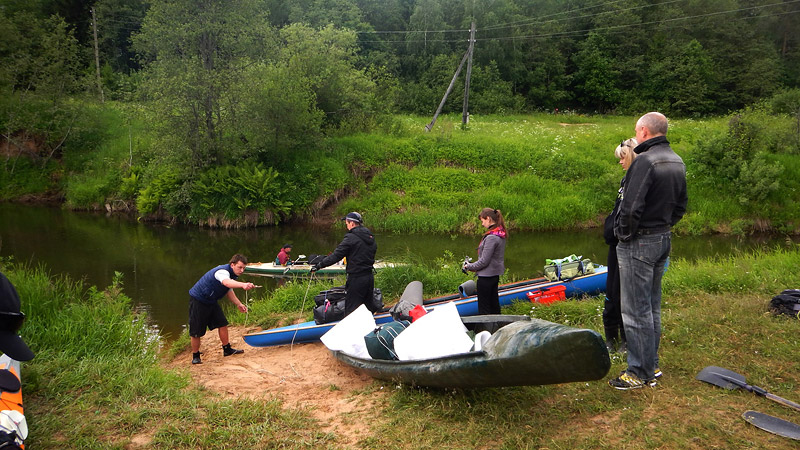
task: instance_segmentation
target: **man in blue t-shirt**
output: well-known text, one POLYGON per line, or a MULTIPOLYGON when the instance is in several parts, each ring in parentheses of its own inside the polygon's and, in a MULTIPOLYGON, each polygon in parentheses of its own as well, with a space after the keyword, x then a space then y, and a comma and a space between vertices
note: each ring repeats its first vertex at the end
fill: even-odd
POLYGON ((247 262, 247 258, 237 253, 231 258, 230 263, 216 267, 210 270, 190 289, 189 328, 193 358, 191 364, 201 364, 200 351, 201 337, 205 335, 207 329, 212 330, 217 328, 222 346, 224 356, 244 353, 243 350, 233 349, 229 343, 228 322, 221 307, 218 302, 222 297, 227 297, 242 312, 247 312, 247 308, 237 297, 233 289, 238 287, 248 291, 256 286, 252 283, 235 281, 244 272, 247 262))

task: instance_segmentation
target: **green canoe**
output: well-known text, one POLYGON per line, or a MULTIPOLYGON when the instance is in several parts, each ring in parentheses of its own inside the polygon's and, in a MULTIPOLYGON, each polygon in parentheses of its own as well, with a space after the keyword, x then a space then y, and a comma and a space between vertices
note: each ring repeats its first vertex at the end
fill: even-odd
MULTIPOLYGON (((308 264, 295 264, 287 266, 283 266, 272 263, 251 263, 247 265, 244 272, 245 274, 271 276, 298 275, 310 275, 310 270, 312 266, 308 264)), ((346 265, 339 264, 335 264, 324 268, 316 272, 317 275, 337 275, 346 273, 346 265)), ((377 261, 373 266, 376 271, 387 267, 394 267, 393 263, 377 261)))
POLYGON ((337 359, 377 379, 422 386, 442 388, 471 388, 552 384, 598 380, 606 376, 611 366, 609 355, 603 339, 595 330, 579 329, 525 316, 494 315, 484 316, 461 317, 467 328, 476 332, 483 330, 494 331, 481 350, 434 359, 406 361, 366 359, 356 357, 337 351, 332 352, 337 359))

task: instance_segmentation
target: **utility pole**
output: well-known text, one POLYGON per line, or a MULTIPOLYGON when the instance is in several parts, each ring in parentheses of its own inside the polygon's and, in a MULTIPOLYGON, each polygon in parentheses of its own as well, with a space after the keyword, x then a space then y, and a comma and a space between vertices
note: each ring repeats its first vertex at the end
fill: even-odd
POLYGON ((96 21, 95 10, 93 7, 91 10, 94 41, 94 51, 96 67, 96 72, 97 84, 100 96, 101 102, 104 103, 104 96, 100 72, 99 61, 99 52, 96 21))
POLYGON ((469 55, 469 49, 467 51, 462 59, 460 64, 453 77, 433 117, 431 122, 425 126, 425 130, 429 132, 431 130, 435 123, 439 114, 440 114, 444 104, 445 104, 447 98, 451 92, 454 86, 456 80, 461 71, 463 66, 469 55))
POLYGON ((466 127, 468 123, 469 117, 468 107, 470 83, 472 67, 472 63, 475 39, 475 33, 476 29, 474 20, 471 22, 470 35, 468 53, 467 71, 466 74, 462 116, 462 128, 466 127))

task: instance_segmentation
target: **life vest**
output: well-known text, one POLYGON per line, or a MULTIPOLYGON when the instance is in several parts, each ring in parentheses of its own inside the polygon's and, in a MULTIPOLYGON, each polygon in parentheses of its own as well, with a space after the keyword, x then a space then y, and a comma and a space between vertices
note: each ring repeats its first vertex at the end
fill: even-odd
POLYGON ((229 289, 216 279, 214 275, 218 270, 227 270, 231 278, 235 280, 238 278, 229 264, 224 264, 210 270, 200 278, 189 291, 190 296, 203 303, 213 304, 226 295, 229 289))

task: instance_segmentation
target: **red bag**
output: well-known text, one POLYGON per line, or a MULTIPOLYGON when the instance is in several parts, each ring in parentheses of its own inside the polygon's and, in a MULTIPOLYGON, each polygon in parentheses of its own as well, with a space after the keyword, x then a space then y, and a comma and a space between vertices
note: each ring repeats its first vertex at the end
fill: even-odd
POLYGON ((408 312, 412 319, 412 322, 416 321, 419 317, 421 317, 427 313, 426 309, 421 305, 416 305, 408 312))

